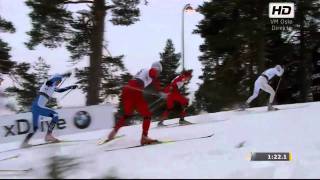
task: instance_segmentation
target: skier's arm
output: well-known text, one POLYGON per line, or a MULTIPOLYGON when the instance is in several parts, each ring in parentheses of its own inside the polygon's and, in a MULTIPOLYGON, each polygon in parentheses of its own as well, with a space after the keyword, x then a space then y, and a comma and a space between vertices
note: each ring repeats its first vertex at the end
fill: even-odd
POLYGON ((172 84, 172 91, 176 92, 180 92, 180 90, 182 87, 184 83, 183 81, 183 77, 184 76, 180 75, 176 77, 171 84, 172 84))
POLYGON ((73 86, 69 86, 62 88, 55 88, 55 92, 60 92, 58 93, 64 92, 70 89, 75 89, 79 86, 75 85, 71 85, 73 86))

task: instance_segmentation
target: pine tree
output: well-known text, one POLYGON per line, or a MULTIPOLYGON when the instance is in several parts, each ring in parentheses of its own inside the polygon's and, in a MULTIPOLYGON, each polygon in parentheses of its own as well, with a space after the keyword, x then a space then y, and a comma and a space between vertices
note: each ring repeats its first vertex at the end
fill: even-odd
POLYGON ((294 43, 298 46, 297 49, 298 53, 297 58, 299 63, 296 67, 298 68, 297 73, 297 77, 299 89, 298 94, 299 102, 304 102, 312 100, 311 95, 311 84, 312 62, 312 52, 315 47, 319 41, 318 35, 320 26, 320 21, 319 23, 320 15, 319 11, 320 7, 320 2, 316 0, 298 0, 296 6, 297 4, 297 9, 296 13, 295 24, 293 31, 297 32, 296 38, 293 38, 292 43, 294 43))
MULTIPOLYGON (((313 97, 313 101, 320 101, 320 43, 319 41, 317 45, 314 49, 312 55, 313 68, 312 69, 312 88, 311 86, 313 97)), ((319 31, 318 36, 320 39, 320 33, 319 31)))
POLYGON ((105 19, 107 12, 111 11, 112 15, 111 22, 115 25, 123 25, 127 26, 132 24, 139 20, 140 10, 136 7, 140 4, 140 0, 84 0, 52 0, 48 1, 38 0, 27 0, 26 3, 32 10, 29 15, 32 21, 32 30, 28 33, 32 39, 26 45, 31 49, 41 43, 45 46, 51 48, 55 48, 62 45, 62 43, 66 43, 69 51, 74 62, 78 61, 84 56, 89 56, 90 60, 90 67, 88 67, 88 86, 86 90, 87 94, 87 105, 93 105, 101 102, 100 93, 102 87, 101 83, 103 80, 103 69, 101 65, 103 62, 103 51, 105 19), (76 4, 85 4, 89 6, 89 9, 85 9, 75 12, 68 10, 67 7, 76 4))
MULTIPOLYGON (((18 112, 23 112, 30 111, 32 103, 36 97, 41 86, 47 80, 48 76, 48 71, 50 70, 50 66, 47 64, 43 58, 39 57, 37 62, 33 65, 26 63, 20 63, 14 66, 12 75, 16 81, 14 86, 8 87, 6 90, 9 96, 15 96, 19 107, 18 108, 18 112)), ((57 107, 57 100, 52 97, 47 105, 49 107, 57 107)))
MULTIPOLYGON (((250 91, 250 89, 240 89, 248 86, 246 84, 251 84, 255 76, 261 72, 262 66, 257 59, 257 54, 263 54, 263 50, 256 48, 259 46, 254 46, 254 41, 260 41, 260 35, 264 33, 261 21, 253 12, 249 13, 250 8, 252 8, 252 3, 225 1, 214 1, 210 2, 206 2, 198 9, 206 18, 199 23, 198 28, 195 32, 200 34, 205 39, 205 43, 200 46, 200 50, 204 54, 198 58, 203 66, 203 74, 200 78, 204 81, 195 95, 197 100, 197 107, 210 112, 218 111, 225 107, 233 106, 233 104, 244 99, 241 91, 250 91), (259 23, 259 28, 254 24, 259 23), (256 19, 251 21, 248 19, 256 19)), ((264 48, 262 42, 260 48, 264 48)))
MULTIPOLYGON (((9 53, 11 49, 8 44, 0 39, 0 75, 1 73, 5 74, 9 73, 11 68, 12 68, 15 63, 9 59, 11 58, 11 57, 9 53)), ((7 21, 0 16, 0 32, 5 32, 14 33, 15 31, 15 29, 12 23, 7 21)))
POLYGON ((32 67, 36 74, 36 76, 37 86, 41 86, 49 77, 48 73, 50 69, 51 68, 49 64, 46 63, 45 59, 44 59, 41 57, 38 58, 38 59, 32 67))
POLYGON ((35 74, 29 72, 31 68, 31 65, 27 63, 19 63, 14 67, 15 77, 18 81, 16 86, 10 87, 6 89, 6 93, 7 92, 9 96, 13 96, 16 97, 16 100, 18 104, 18 110, 19 112, 23 112, 30 111, 31 109, 32 101, 33 101, 37 94, 36 84, 37 84, 36 78, 35 74))
POLYGON ((160 61, 162 65, 163 70, 160 75, 160 79, 162 86, 168 85, 178 74, 177 72, 177 68, 178 68, 180 64, 179 62, 181 57, 180 53, 175 53, 175 50, 174 45, 171 39, 168 39, 166 43, 166 45, 163 52, 161 53, 160 54, 160 61))
MULTIPOLYGON (((127 71, 124 65, 122 60, 124 56, 119 56, 113 57, 107 56, 109 57, 104 57, 101 65, 102 69, 102 77, 101 87, 96 87, 100 89, 99 92, 99 97, 100 101, 98 102, 102 102, 102 100, 109 101, 113 101, 118 98, 119 95, 121 91, 122 86, 126 83, 127 83, 126 78, 130 75, 125 71, 127 71)), ((81 88, 83 92, 88 92, 88 84, 89 78, 88 80, 89 68, 87 67, 83 69, 77 69, 76 72, 76 77, 79 79, 77 83, 80 84, 80 88, 81 88)))

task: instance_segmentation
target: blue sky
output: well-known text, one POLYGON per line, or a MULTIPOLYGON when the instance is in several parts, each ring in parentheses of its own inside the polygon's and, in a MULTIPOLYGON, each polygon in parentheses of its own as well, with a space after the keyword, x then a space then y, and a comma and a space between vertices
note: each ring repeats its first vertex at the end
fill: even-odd
MULTIPOLYGON (((172 39, 177 52, 181 52, 181 21, 182 9, 185 4, 190 3, 194 8, 202 4, 205 0, 149 0, 148 6, 140 5, 141 11, 140 21, 130 26, 113 26, 110 22, 106 23, 106 29, 105 38, 107 41, 109 50, 113 56, 125 54, 124 62, 130 73, 134 74, 142 68, 148 68, 152 62, 159 60, 159 54, 164 48, 167 38, 172 39)), ((15 34, 0 33, 0 37, 10 44, 12 48, 11 54, 13 60, 19 61, 34 62, 40 56, 44 58, 52 67, 51 73, 58 73, 78 67, 84 66, 88 63, 88 59, 84 58, 83 62, 75 66, 68 62, 70 54, 64 47, 53 49, 44 48, 43 46, 37 46, 35 50, 28 50, 23 43, 28 41, 27 31, 31 30, 31 23, 28 14, 30 10, 22 0, 0 0, 0 14, 7 20, 12 21, 17 30, 15 34)), ((199 45, 203 43, 203 39, 197 34, 191 34, 198 23, 203 17, 200 13, 194 12, 185 14, 185 68, 194 70, 194 76, 189 87, 191 92, 197 90, 197 83, 201 82, 198 78, 201 73, 201 65, 198 60, 199 53, 199 45)), ((83 94, 78 90, 71 93, 58 104, 65 106, 81 106, 85 104, 85 99, 83 94)), ((69 79, 65 85, 74 83, 75 79, 69 79)), ((80 6, 68 5, 75 10, 80 6)), ((11 83, 7 79, 4 84, 7 86, 11 83)), ((108 14, 106 19, 110 19, 110 14, 108 14)), ((58 99, 62 95, 57 95, 58 99)))

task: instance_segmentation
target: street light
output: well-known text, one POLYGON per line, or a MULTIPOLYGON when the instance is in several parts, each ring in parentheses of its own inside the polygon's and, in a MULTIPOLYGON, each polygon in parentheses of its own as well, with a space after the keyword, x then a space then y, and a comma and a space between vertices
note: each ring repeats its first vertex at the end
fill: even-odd
POLYGON ((183 7, 182 12, 182 67, 183 71, 185 70, 184 63, 184 12, 189 11, 194 11, 194 10, 190 4, 187 4, 183 7))

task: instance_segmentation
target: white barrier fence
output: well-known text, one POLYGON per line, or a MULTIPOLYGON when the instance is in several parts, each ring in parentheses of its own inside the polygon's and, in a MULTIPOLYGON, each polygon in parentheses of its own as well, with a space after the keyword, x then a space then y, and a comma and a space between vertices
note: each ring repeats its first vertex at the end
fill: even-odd
MULTIPOLYGON (((109 105, 100 105, 59 109, 55 111, 59 113, 59 121, 56 126, 53 133, 57 136, 97 130, 106 129, 111 129, 114 125, 114 115, 113 117, 114 108, 113 106, 108 104, 109 105)), ((5 143, 17 141, 21 141, 26 135, 28 133, 33 131, 32 116, 32 112, 23 113, 12 115, 0 116, 0 143, 5 143)), ((38 127, 39 127, 38 132, 33 138, 43 138, 46 132, 51 119, 47 117, 40 117, 38 127)))

